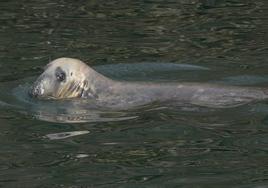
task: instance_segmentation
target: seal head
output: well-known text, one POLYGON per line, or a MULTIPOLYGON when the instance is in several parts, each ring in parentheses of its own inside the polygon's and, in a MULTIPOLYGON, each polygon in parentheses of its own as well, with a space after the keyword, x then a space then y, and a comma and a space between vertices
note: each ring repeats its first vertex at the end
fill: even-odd
POLYGON ((84 97, 85 94, 88 94, 89 87, 89 83, 88 76, 93 70, 89 68, 86 64, 81 61, 77 59, 69 58, 59 58, 49 63, 45 68, 45 70, 34 83, 29 92, 30 96, 40 98, 56 98, 58 99, 67 98, 84 97))

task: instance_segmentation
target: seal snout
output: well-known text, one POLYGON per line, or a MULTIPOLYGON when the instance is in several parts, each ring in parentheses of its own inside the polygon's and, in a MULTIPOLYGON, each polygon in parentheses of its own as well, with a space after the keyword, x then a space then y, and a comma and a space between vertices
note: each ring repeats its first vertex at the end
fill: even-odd
POLYGON ((36 98, 37 97, 41 95, 42 94, 42 90, 39 84, 34 84, 30 89, 28 93, 30 97, 36 98))

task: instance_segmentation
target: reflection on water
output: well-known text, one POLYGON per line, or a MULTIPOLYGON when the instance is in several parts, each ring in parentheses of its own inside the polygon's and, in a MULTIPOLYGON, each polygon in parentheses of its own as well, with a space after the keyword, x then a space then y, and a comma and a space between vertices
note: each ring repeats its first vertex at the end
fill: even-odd
POLYGON ((83 131, 77 131, 67 132, 55 133, 51 134, 47 134, 45 137, 50 139, 51 140, 56 140, 63 139, 75 136, 86 134, 90 133, 89 131, 85 130, 83 131))
POLYGON ((129 111, 119 112, 96 109, 93 104, 82 106, 70 101, 58 102, 38 101, 28 98, 26 90, 32 82, 42 71, 42 67, 52 59, 63 56, 76 57, 88 63, 102 73, 112 78, 127 80, 218 82, 233 85, 267 86, 267 4, 265 0, 187 0, 175 1, 171 0, 121 1, 71 1, 67 0, 55 1, 45 0, 36 2, 11 0, 0 2, 0 123, 1 127, 0 134, 1 147, 0 154, 0 187, 92 187, 267 187, 267 133, 267 117, 268 107, 266 103, 251 104, 229 109, 214 109, 185 105, 174 107, 167 104, 153 104, 129 111))

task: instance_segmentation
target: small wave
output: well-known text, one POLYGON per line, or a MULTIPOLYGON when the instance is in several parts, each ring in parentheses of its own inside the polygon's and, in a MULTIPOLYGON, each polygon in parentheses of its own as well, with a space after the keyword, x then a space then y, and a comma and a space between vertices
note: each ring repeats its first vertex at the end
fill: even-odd
POLYGON ((81 135, 87 134, 91 132, 87 130, 82 130, 84 131, 79 131, 63 132, 57 133, 47 134, 45 137, 51 140, 58 140, 67 138, 76 136, 81 135))

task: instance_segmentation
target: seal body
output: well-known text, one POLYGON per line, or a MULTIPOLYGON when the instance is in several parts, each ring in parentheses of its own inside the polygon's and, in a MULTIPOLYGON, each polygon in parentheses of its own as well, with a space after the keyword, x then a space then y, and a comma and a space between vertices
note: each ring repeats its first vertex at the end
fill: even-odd
POLYGON ((129 82, 112 80, 100 74, 78 59, 66 58, 60 58, 53 61, 46 66, 45 70, 36 81, 29 92, 30 95, 34 97, 47 99, 50 98, 57 99, 80 98, 92 99, 97 105, 104 107, 125 109, 158 101, 160 102, 169 101, 181 103, 189 103, 203 106, 220 108, 231 107, 255 101, 263 100, 268 98, 267 91, 265 88, 250 87, 230 86, 213 84, 199 83, 167 83, 129 82))

